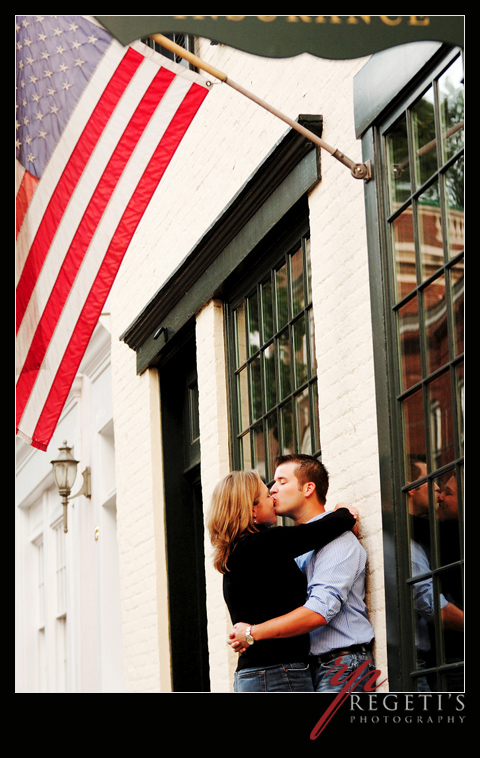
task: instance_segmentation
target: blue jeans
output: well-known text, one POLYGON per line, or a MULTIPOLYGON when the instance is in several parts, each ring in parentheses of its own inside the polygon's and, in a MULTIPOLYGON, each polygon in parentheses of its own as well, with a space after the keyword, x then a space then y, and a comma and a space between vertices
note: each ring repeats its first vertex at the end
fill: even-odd
POLYGON ((312 657, 311 664, 314 692, 340 692, 345 685, 347 679, 349 679, 349 692, 358 692, 364 691, 365 684, 373 685, 370 674, 375 670, 373 658, 371 651, 367 650, 363 652, 357 652, 335 657, 331 660, 323 663, 319 661, 317 657, 312 657), (359 681, 352 687, 355 680, 354 672, 365 662, 368 662, 368 666, 365 666, 358 674, 359 681), (331 680, 335 674, 340 672, 339 678, 341 683, 332 684, 331 680), (335 662, 340 658, 339 665, 335 662), (342 671, 344 666, 347 667, 342 671))
POLYGON ((288 664, 280 664, 271 666, 248 668, 235 672, 234 687, 234 692, 314 692, 309 664, 305 662, 299 662, 288 664))

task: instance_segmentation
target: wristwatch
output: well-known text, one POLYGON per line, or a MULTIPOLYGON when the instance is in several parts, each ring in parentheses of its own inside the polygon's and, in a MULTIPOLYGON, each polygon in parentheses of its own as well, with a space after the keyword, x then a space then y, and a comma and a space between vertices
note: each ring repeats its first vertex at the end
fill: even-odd
POLYGON ((245 631, 245 635, 246 641, 249 645, 253 645, 255 641, 251 633, 251 626, 248 626, 245 631))

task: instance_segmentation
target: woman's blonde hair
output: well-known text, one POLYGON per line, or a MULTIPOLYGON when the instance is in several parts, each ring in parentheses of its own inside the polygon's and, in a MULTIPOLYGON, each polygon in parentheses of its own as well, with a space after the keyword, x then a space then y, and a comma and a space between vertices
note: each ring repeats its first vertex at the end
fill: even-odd
POLYGON ((260 487, 262 483, 259 473, 255 469, 245 471, 232 471, 217 484, 213 492, 207 525, 210 535, 210 539, 215 551, 214 556, 214 567, 221 573, 228 571, 227 562, 236 544, 245 534, 257 531, 254 521, 253 507, 260 494, 260 487))

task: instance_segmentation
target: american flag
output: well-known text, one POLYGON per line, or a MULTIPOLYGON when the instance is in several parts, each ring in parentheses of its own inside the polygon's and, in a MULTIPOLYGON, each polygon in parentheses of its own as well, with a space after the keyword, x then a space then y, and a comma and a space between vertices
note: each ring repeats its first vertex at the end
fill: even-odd
POLYGON ((209 90, 199 75, 167 60, 140 42, 124 48, 90 17, 62 16, 16 16, 17 94, 17 269, 16 312, 17 340, 17 433, 33 446, 45 451, 53 434, 79 366, 132 236, 174 153, 209 90))

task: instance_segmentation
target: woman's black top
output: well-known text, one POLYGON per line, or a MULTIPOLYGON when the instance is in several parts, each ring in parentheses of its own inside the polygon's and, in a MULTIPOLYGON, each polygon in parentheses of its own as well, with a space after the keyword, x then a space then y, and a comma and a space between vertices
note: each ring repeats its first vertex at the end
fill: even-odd
MULTIPOLYGON (((307 580, 293 559, 311 550, 319 549, 354 526, 355 520, 347 509, 341 508, 310 524, 288 527, 259 527, 259 531, 242 537, 236 545, 227 563, 228 572, 223 575, 223 593, 233 623, 244 622, 253 625, 287 613, 304 604, 307 596, 307 580)), ((239 656, 238 669, 283 663, 307 661, 309 653, 309 634, 295 637, 254 642, 245 653, 239 656)))

